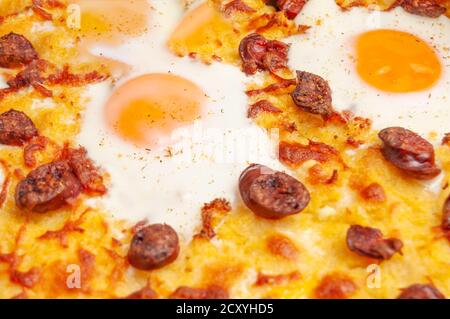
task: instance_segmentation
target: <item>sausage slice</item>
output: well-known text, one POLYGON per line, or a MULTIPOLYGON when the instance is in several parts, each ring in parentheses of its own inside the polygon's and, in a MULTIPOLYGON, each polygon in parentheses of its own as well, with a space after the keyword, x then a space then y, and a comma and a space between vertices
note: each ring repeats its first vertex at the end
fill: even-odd
POLYGON ((150 270, 160 268, 174 261, 177 257, 179 253, 179 243, 178 236, 174 229, 171 226, 163 224, 154 224, 145 227, 137 231, 132 240, 128 254, 128 260, 133 267, 142 270, 150 270))
POLYGON ((12 109, 0 115, 0 143, 13 146, 22 146, 26 142, 30 140, 34 137, 38 135, 38 131, 32 121, 25 113, 12 109))
POLYGON ((295 89, 291 94, 292 99, 296 106, 309 113, 316 114, 326 117, 333 113, 331 91, 327 81, 318 75, 302 71, 297 71, 297 85, 295 89))
POLYGON ((286 67, 289 45, 277 40, 268 40, 258 33, 252 33, 242 39, 239 46, 239 54, 241 58, 243 71, 248 75, 254 74, 258 71, 263 71, 265 70, 273 72, 286 67))
POLYGON ((424 180, 431 179, 439 175, 441 171, 435 164, 435 156, 433 146, 426 140, 417 134, 409 130, 399 127, 389 127, 380 131, 378 135, 383 143, 381 151, 385 159, 404 172, 408 175, 414 178, 424 180))
POLYGON ((300 12, 301 11, 308 0, 270 0, 265 2, 275 2, 274 4, 276 8, 277 8, 281 11, 283 11, 287 18, 291 20, 295 18, 300 12))
POLYGON ((28 65, 13 78, 7 82, 9 87, 15 89, 19 89, 33 85, 40 84, 44 81, 43 72, 47 69, 48 63, 44 60, 37 59, 33 61, 28 65))
POLYGON ((42 165, 33 170, 21 181, 17 184, 15 192, 15 198, 16 204, 19 208, 31 210, 37 212, 44 212, 58 208, 70 202, 78 196, 81 191, 81 185, 79 181, 72 172, 66 161, 60 161, 42 165))
POLYGON ((401 251, 403 244, 401 240, 394 238, 383 239, 383 236, 381 231, 375 228, 365 227, 358 225, 352 225, 348 230, 346 239, 348 248, 352 251, 362 256, 383 260, 389 259, 396 253, 401 251))
POLYGON ((438 17, 446 12, 446 8, 438 3, 438 1, 434 0, 399 0, 400 4, 403 9, 408 12, 414 14, 434 18, 438 17))
POLYGON ((32 44, 23 36, 12 32, 6 35, 5 35, 0 38, 0 67, 7 68, 13 68, 28 64, 39 57, 32 44))
POLYGON ((68 149, 66 156, 68 160, 69 165, 72 169, 74 174, 79 180, 83 188, 84 192, 92 194, 103 194, 106 192, 106 188, 103 182, 103 178, 98 169, 95 165, 93 161, 87 156, 87 149, 81 147, 77 149, 68 149))
POLYGON ((246 168, 242 173, 239 179, 239 190, 243 201, 250 210, 257 215, 264 218, 273 219, 278 219, 301 212, 308 204, 310 200, 310 196, 309 192, 301 182, 290 176, 282 172, 275 171, 265 166, 257 164, 253 164, 246 168))
POLYGON ((398 299, 445 299, 445 297, 437 288, 430 284, 414 284, 406 288, 402 289, 402 291, 398 297, 398 299))

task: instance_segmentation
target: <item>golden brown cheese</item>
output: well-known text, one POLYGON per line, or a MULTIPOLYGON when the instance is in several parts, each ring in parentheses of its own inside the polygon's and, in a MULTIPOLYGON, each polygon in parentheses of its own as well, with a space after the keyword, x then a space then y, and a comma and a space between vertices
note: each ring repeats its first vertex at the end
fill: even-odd
MULTIPOLYGON (((151 296, 167 297, 177 295, 249 297, 282 298, 321 297, 395 298, 401 289, 415 283, 426 283, 431 280, 444 295, 450 296, 450 246, 440 230, 442 204, 447 196, 448 188, 438 195, 423 189, 422 183, 407 179, 385 161, 377 147, 356 148, 347 141, 351 139, 369 145, 380 143, 364 119, 349 117, 339 118, 326 122, 319 116, 300 111, 289 96, 290 88, 250 95, 250 105, 264 98, 280 111, 259 114, 254 120, 263 128, 283 128, 282 123, 293 123, 298 130, 280 129, 281 140, 306 146, 311 139, 332 146, 342 158, 342 164, 331 161, 321 163, 319 168, 329 175, 336 169, 338 177, 333 183, 315 183, 308 177, 318 161, 311 159, 294 167, 296 177, 305 183, 313 195, 309 205, 302 213, 275 221, 258 218, 243 206, 234 207, 230 213, 220 215, 220 228, 213 222, 215 237, 208 239, 197 237, 182 248, 175 263, 151 272, 131 270, 126 257, 132 234, 132 225, 105 219, 105 214, 85 206, 83 196, 74 206, 45 214, 26 214, 15 206, 13 196, 15 184, 31 169, 25 165, 22 148, 1 148, 0 159, 8 178, 0 195, 5 197, 0 216, 0 298, 53 298, 57 297, 114 298, 125 297, 144 288, 151 289, 151 296), (346 231, 351 224, 369 225, 381 229, 386 236, 400 238, 404 241, 403 256, 396 254, 391 260, 376 264, 372 259, 354 254, 345 246, 346 231), (381 189, 385 195, 384 200, 366 200, 381 189), (367 184, 355 186, 355 180, 365 180, 367 184), (366 188, 376 184, 378 190, 366 188), (79 270, 82 274, 78 281, 76 274, 79 270)), ((207 42, 199 42, 197 37, 172 38, 170 46, 177 55, 195 54, 203 61, 220 58, 224 62, 239 65, 237 47, 241 38, 256 28, 273 40, 298 32, 299 28, 259 0, 243 0, 253 11, 223 14, 223 7, 228 1, 209 1, 204 22, 207 42)), ((31 1, 5 1, 0 8, 0 15, 6 17, 0 24, 0 35, 13 31, 26 35, 43 58, 61 67, 68 63, 74 72, 105 71, 96 61, 77 64, 77 47, 68 47, 64 43, 76 43, 78 34, 62 22, 67 12, 57 8, 50 9, 56 29, 51 31, 31 32, 32 23, 41 21, 42 17, 24 11, 31 1)), ((1 113, 13 107, 28 114, 42 134, 54 141, 73 141, 80 128, 80 115, 83 110, 82 88, 62 84, 51 87, 54 95, 51 99, 57 108, 33 108, 33 99, 43 99, 37 92, 21 90, 0 100, 1 113)), ((448 185, 447 173, 450 169, 450 147, 443 145, 437 149, 437 159, 446 173, 442 186, 448 185)), ((46 147, 35 156, 36 165, 51 161, 63 145, 46 147)), ((265 86, 275 82, 269 74, 265 79, 265 86)), ((260 89, 255 84, 248 89, 260 89)), ((294 74, 286 72, 286 79, 294 74)))

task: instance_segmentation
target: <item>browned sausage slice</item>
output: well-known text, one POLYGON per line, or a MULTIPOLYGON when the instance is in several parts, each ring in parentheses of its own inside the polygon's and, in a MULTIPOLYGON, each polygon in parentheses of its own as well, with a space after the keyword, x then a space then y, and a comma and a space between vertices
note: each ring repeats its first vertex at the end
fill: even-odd
POLYGON ((21 146, 32 138, 38 135, 38 132, 33 122, 25 113, 12 109, 0 115, 0 143, 3 144, 15 146, 21 146))
POLYGON ((242 66, 244 72, 248 75, 254 74, 258 71, 268 70, 273 72, 286 67, 287 59, 287 55, 289 47, 288 45, 282 42, 274 40, 268 40, 258 33, 252 33, 242 39, 239 46, 239 54, 243 63, 242 66))
POLYGON ((243 201, 250 210, 260 217, 271 219, 278 219, 301 212, 308 204, 310 200, 310 196, 309 192, 303 184, 294 178, 284 173, 273 170, 265 166, 257 164, 252 164, 242 172, 239 181, 239 190, 243 201))
POLYGON ((7 82, 10 88, 17 89, 23 88, 32 85, 40 84, 44 81, 43 72, 47 69, 48 63, 44 60, 37 59, 33 61, 28 65, 13 78, 7 82))
POLYGON ((153 224, 140 229, 134 236, 132 240, 128 254, 128 259, 131 265, 140 270, 150 270, 160 268, 174 261, 177 257, 179 253, 179 243, 178 236, 174 229, 171 226, 163 224, 153 224))
POLYGON ((256 118, 259 114, 263 112, 272 113, 282 113, 282 110, 281 110, 273 105, 272 103, 267 100, 260 100, 250 106, 247 113, 247 117, 252 118, 256 118))
POLYGON ((403 288, 401 293, 398 297, 398 299, 445 299, 445 297, 437 288, 430 284, 414 284, 404 289, 403 288))
POLYGON ((283 11, 287 18, 292 20, 293 19, 299 14, 308 0, 276 0, 276 6, 279 10, 283 11))
POLYGON ((248 13, 252 13, 256 11, 256 10, 247 5, 246 3, 241 0, 232 0, 224 5, 223 10, 226 16, 230 16, 233 12, 248 13))
POLYGON ((446 12, 446 8, 438 3, 438 1, 434 0, 399 0, 400 4, 404 10, 410 13, 418 15, 436 18, 445 13, 446 12))
POLYGON ((15 192, 15 198, 16 204, 19 208, 31 210, 37 212, 45 212, 49 210, 57 209, 65 204, 69 203, 78 196, 81 190, 81 186, 79 181, 73 174, 67 162, 63 161, 59 161, 43 165, 33 170, 21 181, 17 184, 15 192))
POLYGON ((23 36, 15 33, 10 33, 5 35, 0 38, 0 67, 7 68, 13 68, 28 64, 32 61, 38 58, 38 55, 31 43, 23 36))
POLYGON ((302 71, 297 71, 297 77, 298 81, 295 89, 291 94, 292 99, 295 104, 306 112, 320 115, 326 117, 333 113, 331 90, 326 80, 319 76, 314 74, 302 71))
POLYGON ((68 149, 66 155, 69 164, 72 169, 74 174, 80 181, 83 188, 84 192, 89 193, 105 194, 106 188, 103 182, 103 179, 93 161, 87 156, 87 152, 85 148, 81 147, 77 149, 68 149))
POLYGON ((400 169, 408 175, 414 178, 424 180, 433 178, 440 174, 441 170, 435 165, 435 156, 433 146, 423 138, 417 134, 409 130, 399 127, 390 127, 380 131, 378 135, 383 143, 381 151, 384 157, 395 166, 400 169))
POLYGON ((384 260, 389 259, 396 253, 401 251, 403 244, 401 240, 394 238, 383 239, 383 236, 381 231, 375 228, 365 227, 358 225, 352 225, 347 232, 347 245, 350 250, 362 256, 384 260))

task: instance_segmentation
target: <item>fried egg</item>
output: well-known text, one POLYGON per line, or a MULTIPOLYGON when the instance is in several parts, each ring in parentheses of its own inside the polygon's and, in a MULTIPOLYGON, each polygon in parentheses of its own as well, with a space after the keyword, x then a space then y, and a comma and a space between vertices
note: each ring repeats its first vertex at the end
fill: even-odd
MULTIPOLYGON (((239 68, 215 62, 207 66, 188 57, 182 58, 176 56, 169 51, 167 44, 180 22, 189 26, 189 21, 183 21, 183 16, 190 13, 184 11, 179 1, 152 1, 148 19, 148 30, 138 37, 130 38, 122 45, 98 45, 91 49, 91 53, 128 65, 130 71, 115 81, 93 85, 86 94, 87 105, 78 142, 86 147, 91 157, 110 174, 110 184, 107 195, 89 203, 104 209, 115 218, 136 221, 146 219, 151 223, 161 222, 169 224, 176 229, 182 238, 190 239, 200 222, 200 210, 203 204, 219 197, 224 198, 234 205, 238 199, 237 188, 238 176, 248 164, 254 162, 263 163, 276 169, 281 168, 273 150, 277 136, 276 132, 267 132, 246 118, 248 100, 245 94, 246 78, 239 68)), ((191 32, 203 26, 194 20, 191 32)))
POLYGON ((410 14, 399 8, 387 12, 373 11, 363 8, 353 8, 347 11, 342 10, 333 0, 308 1, 296 22, 313 26, 306 34, 297 35, 285 40, 291 44, 288 67, 318 74, 328 81, 332 90, 333 105, 338 111, 349 110, 356 115, 372 119, 374 129, 380 129, 391 126, 403 126, 427 137, 432 133, 442 134, 448 132, 448 121, 450 117, 448 94, 450 90, 450 22, 446 16, 435 19, 410 14))

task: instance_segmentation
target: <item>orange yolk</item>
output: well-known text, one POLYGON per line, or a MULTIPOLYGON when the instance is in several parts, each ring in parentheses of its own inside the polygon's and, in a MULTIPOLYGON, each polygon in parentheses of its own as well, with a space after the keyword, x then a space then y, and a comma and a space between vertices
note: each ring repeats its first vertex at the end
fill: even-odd
POLYGON ((147 74, 130 80, 117 89, 110 98, 105 107, 105 115, 108 126, 122 139, 140 147, 153 147, 161 143, 163 139, 170 138, 170 133, 175 129, 191 123, 202 116, 202 109, 205 99, 205 95, 197 85, 184 78, 169 74, 147 74))
POLYGON ((392 92, 411 92, 423 90, 429 88, 435 84, 440 77, 441 73, 441 64, 434 50, 425 42, 419 38, 409 33, 393 30, 382 29, 367 32, 359 36, 356 43, 356 55, 357 71, 362 79, 372 86, 383 91, 392 92))
POLYGON ((231 22, 227 20, 207 1, 194 8, 185 15, 179 24, 174 30, 168 40, 169 49, 176 54, 180 56, 185 56, 194 52, 200 60, 209 61, 210 57, 214 55, 220 57, 225 58, 230 55, 238 57, 236 48, 238 44, 230 43, 238 40, 235 31, 231 22))
POLYGON ((113 1, 109 0, 70 0, 70 2, 79 5, 81 13, 81 35, 85 40, 97 42, 100 41, 115 44, 121 40, 131 36, 137 36, 142 34, 148 29, 148 16, 152 6, 146 0, 113 1))
POLYGON ((194 42, 197 41, 202 41, 200 33, 204 30, 201 29, 206 26, 214 20, 218 15, 214 9, 209 5, 207 3, 203 3, 194 9, 189 13, 185 16, 181 23, 176 28, 171 36, 172 41, 180 40, 184 40, 187 38, 194 42))
POLYGON ((68 10, 69 16, 66 22, 70 27, 77 30, 79 29, 80 39, 76 46, 80 60, 97 63, 108 68, 111 73, 116 76, 121 76, 130 70, 131 66, 121 62, 92 54, 90 49, 100 43, 113 46, 119 45, 131 37, 136 37, 145 33, 149 28, 149 18, 152 8, 147 0, 129 0, 125 1, 101 0, 69 0, 68 3, 79 9, 72 11, 68 10), (81 17, 77 18, 79 13, 81 17))

